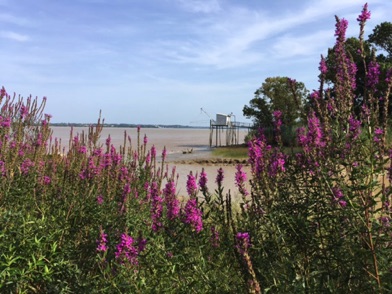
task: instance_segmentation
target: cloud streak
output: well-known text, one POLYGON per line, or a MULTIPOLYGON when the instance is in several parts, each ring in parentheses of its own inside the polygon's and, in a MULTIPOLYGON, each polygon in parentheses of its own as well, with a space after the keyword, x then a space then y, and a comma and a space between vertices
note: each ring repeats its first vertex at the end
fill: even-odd
POLYGON ((30 37, 26 35, 18 33, 11 31, 0 31, 0 37, 12 40, 18 42, 25 42, 30 40, 30 37))

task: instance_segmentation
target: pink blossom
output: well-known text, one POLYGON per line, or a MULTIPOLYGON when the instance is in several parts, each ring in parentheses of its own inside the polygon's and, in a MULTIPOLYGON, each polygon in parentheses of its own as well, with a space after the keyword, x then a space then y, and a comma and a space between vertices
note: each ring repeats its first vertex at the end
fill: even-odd
POLYGON ((44 175, 43 180, 44 185, 49 185, 51 182, 51 178, 49 176, 45 176, 44 175))
POLYGON ((190 224, 194 230, 198 233, 203 229, 202 212, 197 206, 197 200, 194 198, 188 200, 185 206, 185 217, 184 221, 186 224, 190 224))
POLYGON ((125 233, 121 235, 121 242, 116 246, 116 250, 115 255, 116 259, 120 259, 122 262, 127 261, 131 263, 133 265, 137 265, 138 263, 138 250, 134 245, 134 239, 130 236, 125 233))
POLYGON ((179 201, 176 198, 176 187, 174 181, 170 180, 172 181, 167 182, 164 189, 163 190, 163 194, 165 198, 165 202, 167 207, 167 216, 169 220, 173 220, 174 219, 179 215, 180 209, 179 201))
POLYGON ((152 229, 155 232, 159 230, 162 226, 161 220, 163 207, 162 206, 163 199, 160 196, 160 192, 158 188, 158 184, 156 182, 152 182, 150 188, 150 192, 152 200, 151 209, 152 229))
POLYGON ((235 184, 239 189, 240 193, 245 196, 249 194, 246 189, 245 187, 245 183, 247 179, 247 175, 246 174, 242 169, 242 165, 240 164, 239 163, 236 167, 235 180, 235 184))
POLYGON ((192 172, 190 172, 190 174, 186 177, 188 177, 186 185, 187 189, 187 192, 189 196, 195 196, 197 192, 198 188, 196 181, 196 178, 194 177, 192 172))
POLYGON ((368 11, 368 5, 366 2, 365 5, 364 4, 363 9, 360 15, 358 16, 357 21, 361 23, 365 22, 365 21, 370 19, 371 15, 371 13, 372 12, 368 11))
POLYGON ((208 181, 206 172, 205 171, 203 167, 200 175, 199 184, 199 185, 202 192, 205 193, 208 191, 207 184, 208 181))

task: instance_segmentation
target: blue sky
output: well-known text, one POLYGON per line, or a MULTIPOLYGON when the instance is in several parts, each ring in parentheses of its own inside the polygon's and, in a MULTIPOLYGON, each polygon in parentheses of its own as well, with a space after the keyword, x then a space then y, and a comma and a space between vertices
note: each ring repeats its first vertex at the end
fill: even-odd
MULTIPOLYGON (((318 63, 321 57, 334 43, 334 14, 349 21, 347 36, 358 36, 358 28, 356 19, 365 2, 350 0, 306 0, 302 1, 282 0, 116 0, 0 0, 0 55, 1 77, 0 83, 11 93, 15 92, 25 97, 29 95, 48 98, 46 112, 54 116, 52 122, 96 122, 100 108, 107 123, 206 125, 209 116, 200 111, 201 106, 213 119, 216 113, 233 113, 238 121, 250 121, 242 116, 242 109, 253 97, 253 93, 268 76, 288 76, 304 83, 309 90, 317 88, 318 63)), ((392 1, 376 0, 368 2, 372 16, 366 27, 367 36, 376 25, 384 21, 391 21, 392 1)))

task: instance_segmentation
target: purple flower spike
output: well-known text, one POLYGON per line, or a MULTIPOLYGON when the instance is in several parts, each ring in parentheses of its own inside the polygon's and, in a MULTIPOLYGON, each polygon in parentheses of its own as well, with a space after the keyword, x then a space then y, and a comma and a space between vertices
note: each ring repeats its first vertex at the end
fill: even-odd
POLYGON ((203 167, 201 174, 200 173, 199 185, 202 192, 204 193, 208 191, 207 184, 208 181, 206 172, 205 171, 203 167))
POLYGON ((97 249, 98 252, 106 252, 108 248, 107 245, 107 235, 101 228, 100 233, 100 239, 98 240, 97 241, 98 244, 97 249))
POLYGON ((176 199, 176 187, 174 181, 169 181, 163 190, 163 194, 165 199, 165 201, 167 208, 167 216, 169 220, 172 220, 178 217, 180 211, 180 207, 178 199, 176 199))
POLYGON ((245 183, 247 179, 247 175, 246 174, 242 169, 242 165, 240 164, 236 166, 235 181, 236 186, 239 188, 239 192, 243 195, 246 196, 249 194, 245 187, 245 183))
POLYGON ((187 185, 186 183, 187 188, 187 192, 189 196, 196 196, 196 195, 198 188, 196 181, 196 179, 193 175, 191 171, 190 174, 188 176, 187 185))
POLYGON ((137 265, 138 263, 138 258, 137 260, 138 254, 138 249, 134 246, 134 239, 130 236, 125 233, 121 235, 121 242, 117 245, 115 255, 116 259, 120 259, 122 261, 120 262, 128 261, 133 265, 137 265))
POLYGON ((364 23, 365 21, 370 19, 371 13, 372 12, 368 11, 368 4, 366 3, 363 7, 363 9, 360 15, 358 16, 357 21, 361 23, 364 23))
POLYGON ((222 185, 222 184, 224 177, 224 172, 222 168, 219 168, 217 172, 219 173, 217 173, 216 182, 219 187, 223 186, 222 185))
POLYGON ((186 224, 190 224, 194 230, 198 233, 203 229, 202 212, 197 206, 197 202, 195 198, 188 200, 185 206, 185 217, 184 221, 186 224))

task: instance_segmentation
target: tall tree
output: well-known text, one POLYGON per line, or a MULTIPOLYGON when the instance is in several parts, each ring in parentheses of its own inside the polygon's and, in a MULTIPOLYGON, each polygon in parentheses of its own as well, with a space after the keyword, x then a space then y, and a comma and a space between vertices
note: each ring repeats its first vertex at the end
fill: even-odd
POLYGON ((392 58, 392 23, 390 22, 383 22, 375 27, 373 30, 373 33, 369 35, 369 37, 368 41, 378 47, 386 51, 388 55, 389 58, 392 58))
POLYGON ((248 118, 253 118, 256 126, 263 127, 271 127, 273 122, 273 112, 279 109, 282 113, 282 121, 284 125, 291 126, 295 124, 295 122, 301 118, 303 103, 308 94, 308 91, 303 83, 292 80, 287 77, 269 77, 262 83, 261 87, 256 90, 254 98, 250 102, 249 106, 245 105, 243 109, 243 114, 248 118))

